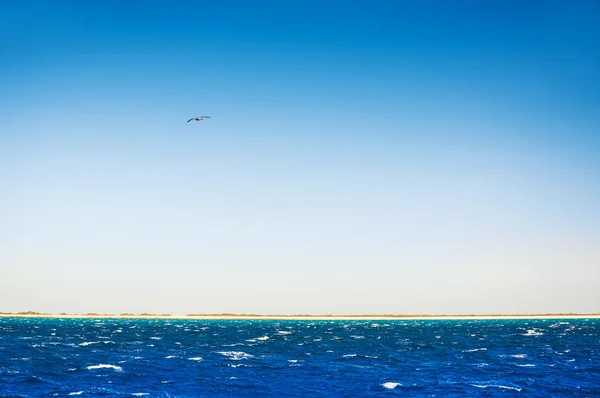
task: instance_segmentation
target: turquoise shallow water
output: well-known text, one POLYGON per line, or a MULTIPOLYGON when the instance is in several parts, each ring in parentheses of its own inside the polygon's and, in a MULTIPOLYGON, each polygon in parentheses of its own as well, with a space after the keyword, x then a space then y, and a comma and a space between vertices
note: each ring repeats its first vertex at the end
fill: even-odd
POLYGON ((337 321, 216 321, 125 319, 36 319, 0 318, 0 397, 61 396, 144 396, 155 397, 242 396, 489 396, 600 396, 600 321, 595 319, 529 320, 337 321))

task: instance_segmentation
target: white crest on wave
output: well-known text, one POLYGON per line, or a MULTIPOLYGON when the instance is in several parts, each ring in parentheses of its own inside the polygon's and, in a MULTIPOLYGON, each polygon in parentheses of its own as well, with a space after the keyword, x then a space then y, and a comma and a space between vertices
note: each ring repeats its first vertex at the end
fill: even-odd
POLYGON ((122 367, 114 365, 108 364, 101 364, 97 365, 89 366, 86 368, 89 370, 93 370, 106 368, 109 369, 113 369, 120 372, 121 370, 122 372, 122 367))
POLYGON ((243 352, 239 351, 225 351, 223 352, 217 352, 220 354, 228 357, 233 360, 239 360, 251 358, 253 357, 253 355, 243 352))
POLYGON ((90 342, 83 342, 78 345, 80 346, 87 346, 95 344, 98 344, 99 342, 92 341, 90 342))
POLYGON ((523 390, 521 388, 508 386, 500 385, 495 385, 491 384, 487 385, 483 384, 471 384, 471 386, 479 388, 483 388, 483 389, 491 387, 494 388, 507 389, 512 390, 519 391, 523 390))

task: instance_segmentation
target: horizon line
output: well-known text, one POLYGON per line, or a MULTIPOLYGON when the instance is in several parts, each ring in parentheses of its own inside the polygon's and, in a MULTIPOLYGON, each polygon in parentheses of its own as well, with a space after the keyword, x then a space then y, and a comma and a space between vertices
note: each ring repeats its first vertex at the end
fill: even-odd
POLYGON ((24 312, 0 312, 0 318, 61 318, 82 319, 91 318, 136 319, 213 320, 340 320, 373 320, 377 319, 402 320, 423 320, 446 319, 450 320, 473 319, 525 319, 578 318, 600 318, 600 313, 534 313, 522 314, 508 313, 470 314, 283 314, 227 313, 192 313, 184 315, 174 315, 166 313, 141 313, 137 314, 124 312, 120 314, 104 313, 65 313, 46 313, 31 311, 24 312))

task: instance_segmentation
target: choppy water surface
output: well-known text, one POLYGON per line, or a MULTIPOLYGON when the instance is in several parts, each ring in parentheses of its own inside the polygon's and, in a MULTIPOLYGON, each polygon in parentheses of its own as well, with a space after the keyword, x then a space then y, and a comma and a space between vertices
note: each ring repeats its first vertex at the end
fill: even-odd
POLYGON ((340 321, 222 321, 111 319, 33 319, 2 318, 0 322, 0 396, 155 396, 170 397, 225 396, 383 396, 391 395, 430 396, 464 395, 479 396, 600 396, 600 321, 595 319, 530 320, 340 321))

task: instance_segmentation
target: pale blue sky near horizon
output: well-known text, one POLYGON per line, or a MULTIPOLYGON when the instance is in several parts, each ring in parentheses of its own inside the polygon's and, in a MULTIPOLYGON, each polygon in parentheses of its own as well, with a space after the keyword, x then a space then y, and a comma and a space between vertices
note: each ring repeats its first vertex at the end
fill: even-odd
POLYGON ((600 312, 600 4, 592 1, 423 1, 230 2, 145 2, 7 1, 0 6, 0 311, 95 312, 412 313, 487 313, 600 312), (212 119, 186 124, 188 118, 204 114, 212 119))

